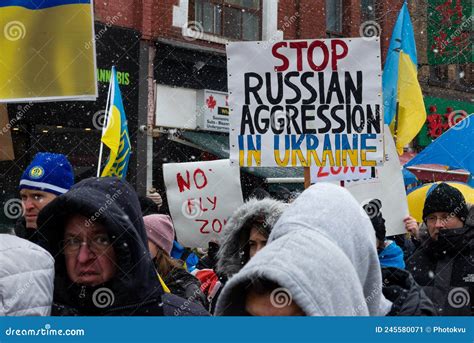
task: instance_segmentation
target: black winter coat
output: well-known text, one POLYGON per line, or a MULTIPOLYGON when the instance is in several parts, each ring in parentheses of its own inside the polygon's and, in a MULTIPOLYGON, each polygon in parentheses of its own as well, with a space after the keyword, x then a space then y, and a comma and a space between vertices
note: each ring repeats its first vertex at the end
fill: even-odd
POLYGON ((433 304, 421 287, 417 284, 412 276, 405 270, 392 267, 382 267, 383 289, 383 293, 385 297, 393 303, 392 308, 388 315, 389 316, 434 316, 436 313, 433 304))
POLYGON ((205 295, 203 293, 200 288, 201 285, 198 279, 189 273, 185 270, 180 268, 175 268, 165 277, 164 281, 170 290, 172 294, 176 295, 180 297, 188 300, 195 303, 201 304, 205 309, 208 306, 205 295))
POLYGON ((70 191, 60 196, 47 205, 40 213, 38 220, 40 244, 55 257, 55 282, 52 315, 130 315, 139 316, 174 315, 209 315, 206 311, 200 306, 173 295, 164 294, 147 247, 147 239, 137 195, 129 184, 117 178, 89 178, 74 185, 70 191), (72 283, 67 276, 64 256, 61 242, 64 236, 65 222, 74 214, 80 214, 103 225, 106 229, 115 251, 117 267, 116 275, 104 284, 93 287, 72 283))
POLYGON ((421 285, 434 304, 438 315, 449 316, 474 316, 474 226, 466 226, 460 229, 446 229, 439 232, 438 241, 432 240, 429 236, 425 237, 420 246, 406 261, 407 270, 411 272, 417 283, 421 285))

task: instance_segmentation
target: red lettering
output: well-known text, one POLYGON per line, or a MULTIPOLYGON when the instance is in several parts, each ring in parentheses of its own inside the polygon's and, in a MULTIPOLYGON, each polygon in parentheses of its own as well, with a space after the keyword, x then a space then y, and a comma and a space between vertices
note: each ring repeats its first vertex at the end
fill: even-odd
POLYGON ((343 167, 330 167, 331 173, 331 174, 336 175, 337 175, 341 172, 342 168, 343 167))
POLYGON ((186 187, 188 191, 190 188, 190 176, 189 171, 186 171, 186 181, 181 175, 181 173, 178 173, 176 177, 177 179, 177 183, 179 190, 180 193, 186 190, 185 189, 186 187))
POLYGON ((361 173, 365 173, 369 170, 368 169, 361 167, 359 167, 359 172, 361 173))
POLYGON ((309 66, 315 71, 320 71, 326 68, 327 65, 329 60, 329 51, 327 47, 323 41, 320 41, 316 40, 311 43, 308 50, 308 54, 307 57, 309 66), (314 55, 314 51, 317 47, 321 48, 322 51, 324 56, 323 55, 323 60, 319 66, 315 64, 313 59, 314 55))
POLYGON ((205 229, 209 222, 207 219, 195 219, 196 222, 203 222, 203 223, 200 229, 200 233, 204 234, 208 234, 211 232, 209 231, 205 231, 205 229))
POLYGON ((217 203, 217 197, 215 196, 212 198, 207 197, 207 200, 213 205, 212 210, 215 210, 217 203))
POLYGON ((337 71, 337 61, 346 57, 348 53, 348 48, 346 43, 342 40, 336 39, 332 39, 331 42, 332 56, 331 54, 332 69, 333 71, 337 71), (337 54, 337 48, 338 46, 342 47, 343 50, 342 50, 341 54, 337 54))
POLYGON ((204 188, 207 184, 207 178, 205 174, 201 169, 197 168, 194 172, 193 179, 194 177, 194 182, 197 188, 200 189, 204 188), (198 181, 198 174, 202 175, 201 176, 201 183, 199 186, 198 181))
POLYGON ((223 227, 222 223, 217 219, 214 219, 212 223, 212 228, 214 232, 219 233, 222 231, 222 227, 223 227), (215 226, 216 222, 218 224, 218 228, 216 230, 216 224, 215 226))
POLYGON ((318 174, 317 173, 318 178, 325 177, 329 176, 329 172, 325 172, 323 171, 324 167, 319 167, 318 174))
POLYGON ((285 55, 280 54, 277 50, 282 47, 287 47, 287 43, 285 42, 279 42, 275 44, 274 44, 272 48, 272 55, 276 58, 280 59, 283 63, 279 66, 276 66, 274 70, 278 72, 287 70, 289 66, 289 61, 285 55))
POLYGON ((307 47, 307 43, 306 41, 303 41, 299 42, 291 42, 290 44, 290 48, 295 48, 297 53, 297 71, 302 71, 303 67, 302 66, 302 51, 303 47, 305 50, 307 47))

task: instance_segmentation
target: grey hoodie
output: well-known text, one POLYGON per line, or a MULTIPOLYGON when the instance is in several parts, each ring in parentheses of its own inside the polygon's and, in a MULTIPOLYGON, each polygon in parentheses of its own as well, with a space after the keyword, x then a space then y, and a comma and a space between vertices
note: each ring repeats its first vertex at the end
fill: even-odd
POLYGON ((258 216, 262 216, 265 221, 265 228, 269 234, 272 228, 276 222, 288 205, 282 202, 269 198, 260 200, 254 198, 250 199, 235 211, 226 224, 223 230, 223 235, 220 241, 220 247, 217 256, 218 261, 216 269, 218 273, 223 274, 228 277, 230 277, 239 271, 243 266, 240 254, 241 250, 240 243, 240 238, 241 232, 248 222, 254 219, 258 216))
POLYGON ((244 315, 245 289, 255 278, 264 277, 278 284, 289 292, 296 303, 307 315, 340 316, 353 315, 386 315, 391 309, 391 302, 385 299, 382 293, 382 277, 376 249, 375 234, 370 221, 365 212, 347 190, 331 184, 318 184, 309 188, 299 196, 283 214, 275 225, 269 238, 269 243, 237 274, 226 284, 218 301, 216 311, 216 315, 244 315))

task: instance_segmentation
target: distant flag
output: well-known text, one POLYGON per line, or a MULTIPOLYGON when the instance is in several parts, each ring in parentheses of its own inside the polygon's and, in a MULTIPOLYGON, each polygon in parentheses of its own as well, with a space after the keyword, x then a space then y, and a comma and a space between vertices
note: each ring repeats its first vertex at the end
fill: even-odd
POLYGON ((57 100, 96 100, 97 94, 93 12, 91 0, 0 0, 0 102, 48 101, 57 100))
POLYGON ((107 106, 108 110, 106 112, 105 127, 102 134, 98 170, 98 175, 100 170, 103 144, 111 150, 105 167, 100 175, 103 177, 108 176, 116 176, 123 179, 126 177, 131 150, 130 138, 129 137, 127 122, 115 67, 112 67, 109 89, 109 98, 107 106))
POLYGON ((422 92, 417 77, 417 59, 416 48, 413 29, 406 2, 405 2, 401 9, 394 27, 383 72, 383 77, 384 119, 385 123, 391 126, 393 133, 396 138, 396 146, 399 154, 403 154, 403 147, 411 141, 418 133, 426 120, 426 112, 423 100, 422 92))

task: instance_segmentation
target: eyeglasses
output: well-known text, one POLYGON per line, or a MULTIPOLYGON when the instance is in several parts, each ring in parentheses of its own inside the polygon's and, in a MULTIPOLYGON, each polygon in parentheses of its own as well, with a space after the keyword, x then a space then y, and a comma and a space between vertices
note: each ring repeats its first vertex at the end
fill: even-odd
POLYGON ((449 214, 444 214, 446 215, 439 216, 431 215, 427 217, 426 216, 426 221, 430 223, 435 223, 439 220, 443 223, 447 222, 453 218, 455 216, 453 216, 449 214))
POLYGON ((73 254, 78 252, 83 245, 87 245, 90 250, 96 254, 101 254, 111 246, 111 242, 109 238, 106 234, 99 234, 85 241, 78 237, 74 237, 68 238, 63 241, 64 253, 67 254, 73 254))

